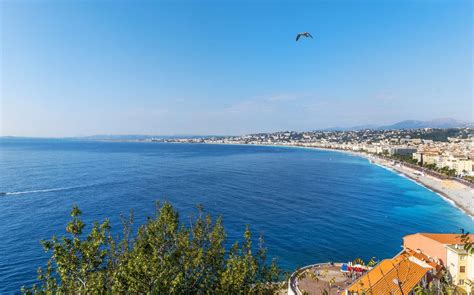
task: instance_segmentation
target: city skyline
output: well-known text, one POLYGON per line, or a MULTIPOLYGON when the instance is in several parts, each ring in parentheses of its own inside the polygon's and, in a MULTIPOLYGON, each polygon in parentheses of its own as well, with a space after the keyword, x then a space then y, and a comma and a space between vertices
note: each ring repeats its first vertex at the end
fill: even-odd
POLYGON ((243 134, 284 130, 309 130, 370 124, 385 125, 408 119, 423 120, 446 117, 472 122, 473 113, 472 92, 472 3, 468 1, 440 2, 397 1, 324 2, 224 2, 141 2, 135 6, 132 2, 5 2, 1 4, 1 135, 58 137, 100 134, 243 134), (315 38, 295 41, 296 33, 308 30, 315 38))

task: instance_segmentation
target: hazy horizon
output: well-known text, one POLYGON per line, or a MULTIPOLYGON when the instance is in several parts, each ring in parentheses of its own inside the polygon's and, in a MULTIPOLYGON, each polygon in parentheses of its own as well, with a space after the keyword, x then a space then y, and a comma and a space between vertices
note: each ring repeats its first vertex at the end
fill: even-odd
POLYGON ((370 1, 338 2, 240 1, 218 2, 211 1, 99 2, 23 2, 1 1, 0 136, 58 137, 87 136, 98 134, 120 135, 124 134, 169 135, 244 134, 288 130, 310 130, 371 124, 388 125, 405 120, 430 120, 436 118, 452 118, 462 121, 473 122, 472 75, 472 1, 370 1), (296 32, 310 31, 315 38, 295 41, 296 32))

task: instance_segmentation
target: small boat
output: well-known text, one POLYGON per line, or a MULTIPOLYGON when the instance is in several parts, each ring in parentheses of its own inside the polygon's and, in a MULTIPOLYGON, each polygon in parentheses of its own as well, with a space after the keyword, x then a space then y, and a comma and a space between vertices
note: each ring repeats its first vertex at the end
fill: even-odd
POLYGON ((7 194, 7 192, 0 192, 0 196, 8 195, 7 194))

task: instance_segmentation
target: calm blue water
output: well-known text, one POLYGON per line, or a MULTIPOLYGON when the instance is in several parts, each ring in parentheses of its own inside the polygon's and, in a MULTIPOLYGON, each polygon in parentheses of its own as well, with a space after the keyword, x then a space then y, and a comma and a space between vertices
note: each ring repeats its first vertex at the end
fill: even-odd
POLYGON ((277 147, 144 143, 118 143, 54 140, 0 139, 0 190, 11 193, 0 198, 0 293, 17 291, 22 285, 34 283, 37 267, 44 265, 46 257, 38 241, 63 233, 72 204, 78 204, 82 210, 86 221, 101 220, 109 216, 115 229, 120 230, 119 215, 134 210, 136 223, 143 223, 146 217, 154 214, 156 200, 169 200, 179 211, 183 218, 195 213, 196 204, 201 203, 209 213, 222 214, 230 242, 240 238, 247 223, 255 233, 264 233, 271 256, 279 256, 280 265, 289 270, 311 263, 326 261, 345 261, 359 257, 391 257, 400 250, 402 236, 416 232, 457 232, 462 228, 473 230, 472 220, 438 196, 409 180, 380 167, 370 164, 364 159, 336 152, 277 147))

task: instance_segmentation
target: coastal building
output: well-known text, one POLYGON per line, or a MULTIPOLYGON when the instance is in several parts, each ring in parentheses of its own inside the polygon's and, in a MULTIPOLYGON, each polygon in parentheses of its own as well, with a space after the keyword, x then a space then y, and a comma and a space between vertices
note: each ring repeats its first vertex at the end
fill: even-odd
MULTIPOLYGON (((403 237, 403 249, 411 249, 416 251, 420 251, 424 254, 430 257, 439 262, 442 266, 447 266, 447 250, 446 246, 451 245, 463 245, 460 234, 449 234, 427 233, 415 233, 417 234, 408 235, 403 237)), ((469 237, 471 241, 474 241, 474 234, 470 234, 469 237)))
MULTIPOLYGON (((446 268, 453 283, 468 294, 472 291, 468 283, 472 281, 474 282, 474 255, 471 253, 467 253, 464 249, 464 244, 459 234, 446 234, 424 233, 418 233, 416 234, 408 235, 403 238, 403 245, 404 249, 412 249, 425 255, 446 268)), ((468 236, 470 241, 474 241, 474 234, 468 236)))
POLYGON ((424 254, 408 249, 406 249, 392 259, 386 259, 377 264, 376 266, 348 287, 345 292, 346 295, 360 295, 364 294, 368 295, 389 294, 413 294, 418 286, 426 288, 430 284, 435 284, 439 285, 439 280, 442 275, 442 267, 424 254))
POLYGON ((452 281, 458 288, 459 293, 474 294, 474 287, 471 282, 474 282, 474 255, 472 252, 468 252, 464 249, 463 245, 457 244, 451 245, 446 245, 447 255, 447 263, 446 268, 450 275, 452 281))
POLYGON ((441 155, 441 151, 438 148, 434 147, 426 146, 422 146, 413 154, 413 158, 423 165, 435 164, 439 164, 440 159, 441 155))
MULTIPOLYGON (((383 260, 363 276, 350 285, 346 290, 346 295, 358 295, 365 294, 369 295, 384 294, 415 294, 419 287, 425 288, 429 286, 439 288, 441 283, 440 279, 446 274, 456 288, 457 294, 474 294, 472 282, 474 282, 474 254, 466 251, 460 234, 417 233, 403 237, 403 250, 393 258, 383 260)), ((474 234, 470 234, 468 239, 474 242, 474 234)))
POLYGON ((455 169, 457 174, 462 175, 474 176, 474 163, 473 159, 469 159, 465 158, 466 159, 461 159, 453 162, 452 165, 452 169, 455 169))
POLYGON ((389 152, 390 155, 402 155, 407 156, 412 155, 412 154, 417 152, 417 149, 413 147, 403 146, 393 146, 395 147, 390 147, 389 152))
POLYGON ((445 167, 455 170, 456 175, 469 176, 474 176, 474 158, 471 141, 461 141, 456 143, 439 143, 435 146, 432 145, 428 146, 419 146, 416 152, 413 153, 412 158, 424 165, 433 164, 440 168, 445 167))

